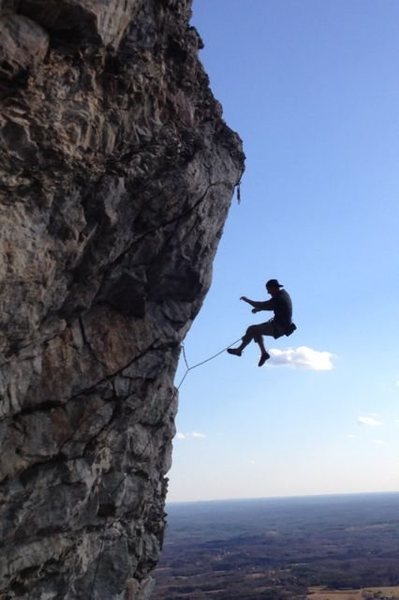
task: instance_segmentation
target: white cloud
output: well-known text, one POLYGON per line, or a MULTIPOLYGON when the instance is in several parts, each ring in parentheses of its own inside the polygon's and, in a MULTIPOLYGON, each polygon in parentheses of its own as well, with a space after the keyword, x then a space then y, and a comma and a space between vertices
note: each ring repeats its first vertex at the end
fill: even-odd
POLYGON ((287 365, 299 368, 318 371, 323 371, 332 370, 334 366, 332 361, 333 355, 332 353, 325 351, 318 351, 304 346, 296 348, 289 348, 285 350, 274 349, 270 350, 271 360, 270 358, 270 363, 276 365, 287 365))
POLYGON ((375 441, 374 439, 374 443, 377 445, 386 445, 386 442, 385 441, 380 439, 376 439, 375 441))
POLYGON ((176 439, 182 440, 193 439, 199 439, 206 438, 206 435, 202 433, 193 431, 194 432, 185 433, 181 432, 177 432, 176 437, 176 439))
POLYGON ((375 426, 381 426, 383 423, 375 417, 377 416, 373 414, 374 415, 359 416, 357 419, 358 424, 368 426, 374 427, 375 426))
POLYGON ((348 434, 347 433, 346 438, 351 439, 356 439, 359 437, 355 434, 348 434))

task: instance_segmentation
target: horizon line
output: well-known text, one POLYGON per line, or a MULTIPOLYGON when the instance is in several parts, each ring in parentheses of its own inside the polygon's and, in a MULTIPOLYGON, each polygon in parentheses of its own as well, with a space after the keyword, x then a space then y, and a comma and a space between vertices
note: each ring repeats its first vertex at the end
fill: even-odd
POLYGON ((166 500, 166 505, 177 504, 190 504, 207 503, 230 502, 236 502, 260 500, 278 500, 295 499, 339 497, 346 496, 363 496, 391 494, 399 494, 399 490, 384 490, 382 491, 345 492, 324 493, 304 494, 270 496, 243 497, 237 498, 230 498, 187 500, 166 500))

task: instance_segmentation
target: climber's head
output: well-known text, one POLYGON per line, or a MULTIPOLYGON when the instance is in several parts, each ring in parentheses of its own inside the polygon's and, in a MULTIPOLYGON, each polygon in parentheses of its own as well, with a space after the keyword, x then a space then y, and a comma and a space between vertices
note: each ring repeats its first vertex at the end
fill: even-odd
POLYGON ((283 286, 279 283, 277 279, 271 279, 266 282, 266 288, 268 293, 273 296, 277 294, 283 286))

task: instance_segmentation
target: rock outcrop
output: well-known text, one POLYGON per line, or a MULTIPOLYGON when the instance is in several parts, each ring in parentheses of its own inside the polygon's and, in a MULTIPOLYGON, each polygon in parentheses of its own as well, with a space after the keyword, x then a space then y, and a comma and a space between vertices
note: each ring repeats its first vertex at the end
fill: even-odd
POLYGON ((0 524, 0 599, 136 599, 150 596, 151 572, 159 556, 164 526, 164 506, 177 400, 173 381, 182 341, 201 305, 210 283, 212 262, 234 190, 244 166, 240 140, 225 124, 197 55, 202 42, 190 22, 191 0, 0 0, 0 524))

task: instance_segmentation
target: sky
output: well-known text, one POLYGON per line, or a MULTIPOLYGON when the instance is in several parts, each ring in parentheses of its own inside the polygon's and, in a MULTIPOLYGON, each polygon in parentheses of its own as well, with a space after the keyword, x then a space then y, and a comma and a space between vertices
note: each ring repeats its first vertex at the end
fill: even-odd
MULTIPOLYGON (((399 491, 399 253, 397 247, 399 215, 399 1, 389 0, 194 0, 192 21, 206 45, 199 55, 209 76, 214 95, 223 105, 225 121, 242 137, 247 165, 241 188, 241 203, 233 201, 214 265, 213 282, 203 306, 184 343, 188 366, 200 363, 240 338, 248 325, 268 320, 270 313, 252 314, 249 306, 239 299, 243 295, 256 300, 267 300, 265 281, 276 277, 292 296, 297 331, 290 337, 264 339, 272 357, 261 369, 257 365, 259 352, 255 343, 247 347, 241 358, 224 353, 189 372, 181 386, 168 501, 182 501, 388 491, 399 491)), ((187 369, 182 359, 175 381, 178 385, 187 369)))

